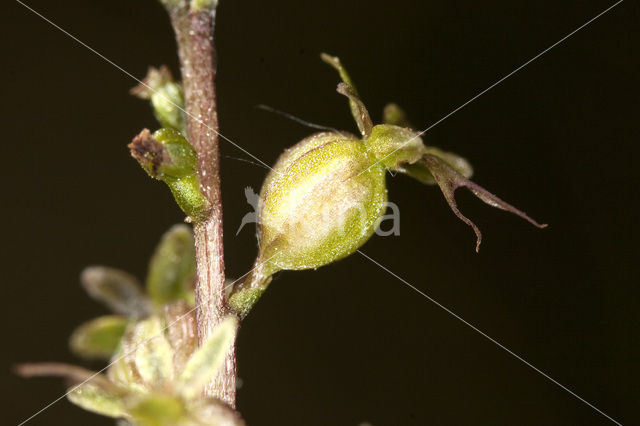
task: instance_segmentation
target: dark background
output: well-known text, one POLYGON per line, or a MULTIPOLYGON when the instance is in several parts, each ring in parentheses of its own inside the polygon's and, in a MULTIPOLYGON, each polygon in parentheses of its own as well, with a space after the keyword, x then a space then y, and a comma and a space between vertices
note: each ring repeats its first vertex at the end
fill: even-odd
MULTIPOLYGON (((638 203, 638 3, 628 0, 428 132, 425 142, 465 155, 476 168, 476 181, 551 226, 543 232, 516 218, 483 205, 466 192, 458 195, 462 210, 484 230, 485 240, 479 255, 474 252, 473 233, 450 212, 438 190, 402 176, 388 178, 390 199, 401 208, 401 237, 371 238, 363 251, 625 425, 639 424, 638 203)), ((20 380, 11 374, 10 365, 23 361, 79 361, 68 353, 67 336, 78 323, 107 311, 82 292, 77 275, 88 264, 119 266, 143 278, 150 253, 163 231, 183 218, 164 185, 150 180, 129 156, 125 145, 142 127, 157 127, 147 104, 127 94, 134 81, 14 1, 6 3, 3 25, 2 252, 3 336, 1 374, 3 424, 17 424, 65 392, 59 379, 20 380)), ((239 408, 250 425, 432 425, 611 425, 604 417, 361 256, 357 255, 315 271, 281 273, 244 324, 239 339, 239 408)), ((388 100, 402 104, 418 128, 425 128, 608 7, 613 1, 451 2, 259 1, 222 0, 218 11, 219 103, 222 133, 270 165, 284 149, 314 131, 254 107, 264 103, 326 126, 355 130, 344 98, 336 93, 337 75, 317 58, 322 50, 341 56, 376 121, 388 100)), ((148 65, 168 64, 177 73, 174 39, 164 11, 154 0, 62 1, 29 0, 29 5, 133 74, 143 78, 148 65)), ((256 250, 252 228, 235 235, 242 216, 249 211, 242 191, 246 185, 258 189, 267 170, 234 158, 249 158, 224 140, 221 146, 227 272, 233 278, 249 270, 256 250)), ((113 424, 61 401, 28 424, 113 424)))

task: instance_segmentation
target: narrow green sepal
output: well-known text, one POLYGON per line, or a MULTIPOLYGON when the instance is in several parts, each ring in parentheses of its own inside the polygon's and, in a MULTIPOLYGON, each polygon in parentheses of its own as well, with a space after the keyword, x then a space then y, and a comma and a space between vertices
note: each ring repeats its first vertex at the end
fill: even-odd
POLYGON ((175 376, 175 372, 173 366, 173 351, 169 342, 166 337, 165 330, 166 325, 162 323, 161 318, 157 316, 152 316, 137 323, 131 332, 127 331, 124 337, 122 347, 123 353, 128 354, 134 348, 129 359, 132 359, 138 374, 141 380, 139 383, 151 388, 167 386, 172 383, 175 376))
POLYGON ((351 78, 338 57, 331 56, 323 52, 320 56, 323 61, 333 67, 338 73, 343 83, 338 86, 338 92, 348 97, 351 113, 360 131, 363 136, 369 136, 372 127, 373 127, 371 119, 367 110, 362 101, 360 100, 358 92, 351 78))
POLYGON ((146 78, 137 86, 131 89, 131 93, 139 98, 149 100, 153 109, 155 117, 163 127, 174 129, 184 135, 186 135, 186 123, 183 88, 181 83, 174 80, 168 67, 163 65, 159 69, 152 67, 149 68, 146 78))
POLYGON ((25 378, 40 377, 60 377, 66 379, 72 386, 65 395, 73 403, 88 411, 115 418, 125 416, 125 412, 122 399, 125 390, 112 382, 103 374, 72 365, 61 363, 33 363, 16 365, 15 373, 25 378))
POLYGON ((160 394, 158 393, 137 398, 133 398, 127 405, 127 411, 136 425, 143 426, 162 426, 167 425, 190 424, 185 408, 184 404, 179 398, 169 395, 160 394))
POLYGON ((384 107, 383 114, 383 120, 384 124, 389 124, 401 127, 412 128, 410 123, 405 112, 401 107, 394 103, 389 103, 384 107))
POLYGON ((321 53, 320 58, 326 63, 333 67, 338 72, 340 77, 343 82, 350 86, 353 91, 356 95, 359 94, 350 76, 342 64, 339 58, 335 56, 332 56, 326 53, 321 53))
POLYGON ((108 360, 117 349, 129 321, 126 317, 110 315, 108 316, 102 316, 86 322, 75 329, 70 338, 70 349, 78 356, 89 359, 103 359, 108 360))
POLYGON ((401 171, 402 164, 413 164, 423 157, 425 148, 422 140, 418 133, 410 129, 389 124, 381 124, 373 127, 370 135, 365 141, 367 148, 378 160, 385 168, 394 171, 401 171))
POLYGON ((201 191, 197 171, 197 157, 195 151, 185 138, 178 132, 172 129, 163 128, 151 135, 148 129, 144 129, 128 146, 132 155, 140 164, 145 171, 152 177, 165 182, 169 187, 176 201, 182 210, 193 220, 198 220, 204 217, 209 209, 209 204, 201 191))
POLYGON ((174 226, 164 234, 151 259, 146 284, 147 292, 151 300, 157 307, 173 301, 180 300, 191 301, 195 278, 195 270, 196 266, 193 233, 188 225, 179 224, 174 226))
POLYGON ((110 388, 103 387, 93 381, 90 381, 79 386, 71 388, 66 395, 69 401, 78 406, 88 411, 114 418, 123 417, 126 413, 124 408, 121 394, 110 388))

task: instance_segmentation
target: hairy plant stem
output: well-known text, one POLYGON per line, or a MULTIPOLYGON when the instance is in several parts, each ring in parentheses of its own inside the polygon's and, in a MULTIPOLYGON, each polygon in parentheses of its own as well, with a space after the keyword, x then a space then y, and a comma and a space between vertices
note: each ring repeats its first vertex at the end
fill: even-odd
MULTIPOLYGON (((208 9, 192 10, 189 2, 177 2, 174 7, 168 6, 178 45, 187 115, 187 138, 197 152, 201 190, 210 204, 210 210, 205 219, 194 223, 197 269, 196 297, 198 338, 200 345, 210 337, 214 329, 229 312, 226 301, 223 250, 222 210, 219 169, 218 126, 215 83, 216 63, 214 44, 215 2, 208 9)), ((207 387, 206 395, 218 398, 235 408, 236 376, 235 343, 228 354, 223 368, 207 387)))

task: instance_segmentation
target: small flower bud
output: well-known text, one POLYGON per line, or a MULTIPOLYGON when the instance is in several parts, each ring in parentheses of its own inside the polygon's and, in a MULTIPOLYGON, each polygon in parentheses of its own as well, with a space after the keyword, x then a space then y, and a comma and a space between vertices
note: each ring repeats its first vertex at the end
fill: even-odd
POLYGON ((398 105, 394 103, 389 103, 384 107, 383 114, 383 122, 386 124, 391 124, 402 127, 412 127, 408 119, 404 110, 398 105))
POLYGON ((418 161, 424 155, 425 149, 423 142, 418 133, 410 129, 388 124, 381 124, 373 127, 371 134, 365 141, 366 146, 379 162, 387 168, 393 171, 398 170, 404 164, 412 164, 418 161))
POLYGON ((186 135, 186 125, 184 99, 182 86, 180 82, 175 82, 168 67, 163 65, 158 69, 150 67, 146 78, 137 86, 130 90, 132 94, 142 99, 150 100, 156 118, 163 127, 174 129, 184 135, 186 135))
POLYGON ((208 210, 209 204, 200 190, 197 172, 197 158, 194 150, 182 135, 173 129, 161 129, 152 134, 145 128, 128 146, 131 151, 131 155, 137 160, 145 171, 152 177, 164 181, 169 187, 181 209, 192 219, 202 218, 208 210))

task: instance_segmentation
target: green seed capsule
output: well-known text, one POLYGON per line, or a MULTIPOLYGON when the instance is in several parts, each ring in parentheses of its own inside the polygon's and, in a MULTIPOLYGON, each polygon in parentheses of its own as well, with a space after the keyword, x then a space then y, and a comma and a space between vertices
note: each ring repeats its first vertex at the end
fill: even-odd
POLYGON ((370 238, 384 213, 386 204, 385 170, 404 173, 426 184, 437 184, 455 215, 473 229, 476 235, 476 251, 483 237, 476 225, 459 211, 454 196, 455 189, 465 187, 485 203, 518 215, 538 227, 544 227, 522 212, 468 179, 473 169, 463 157, 424 144, 419 133, 406 126, 408 122, 401 109, 393 104, 385 110, 385 124, 374 125, 349 76, 337 58, 323 55, 322 59, 338 71, 343 82, 338 85, 338 92, 348 97, 351 112, 363 138, 340 132, 326 132, 312 135, 285 151, 267 177, 261 190, 258 217, 259 253, 252 271, 244 282, 234 289, 229 302, 240 316, 245 316, 267 287, 273 274, 278 271, 317 268, 352 254, 370 238))
POLYGON ((313 135, 296 144, 282 155, 266 179, 260 195, 261 202, 259 210, 260 242, 260 258, 269 260, 266 272, 272 273, 278 270, 317 268, 352 254, 358 248, 371 236, 384 212, 386 199, 385 178, 385 168, 380 164, 373 165, 376 159, 367 151, 364 142, 350 134, 325 132, 313 135))

